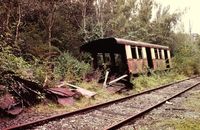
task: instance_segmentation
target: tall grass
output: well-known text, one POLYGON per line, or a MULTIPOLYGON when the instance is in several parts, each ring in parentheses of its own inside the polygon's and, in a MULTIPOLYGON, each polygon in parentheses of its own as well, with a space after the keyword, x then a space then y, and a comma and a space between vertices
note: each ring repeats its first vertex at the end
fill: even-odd
POLYGON ((186 77, 184 75, 180 75, 180 74, 176 72, 169 71, 167 72, 154 73, 150 76, 145 75, 147 74, 141 75, 140 76, 136 78, 132 78, 132 81, 134 85, 134 89, 132 90, 139 92, 137 91, 142 91, 146 89, 149 89, 154 88, 160 85, 166 84, 172 82, 183 79, 184 78, 186 77))

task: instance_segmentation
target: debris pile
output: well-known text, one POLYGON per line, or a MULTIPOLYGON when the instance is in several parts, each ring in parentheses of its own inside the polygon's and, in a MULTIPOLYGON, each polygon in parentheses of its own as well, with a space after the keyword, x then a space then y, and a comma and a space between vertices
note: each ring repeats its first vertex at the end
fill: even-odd
POLYGON ((12 72, 8 72, 8 71, 0 74, 0 112, 3 112, 10 115, 16 115, 22 112, 25 107, 31 106, 42 101, 47 98, 58 103, 62 105, 72 105, 76 99, 79 99, 82 95, 88 97, 93 97, 96 93, 89 91, 74 85, 64 82, 54 88, 44 88, 43 86, 31 81, 23 79, 18 76, 17 76, 12 72))
POLYGON ((48 97, 52 97, 50 98, 54 97, 54 99, 52 99, 62 105, 73 105, 73 104, 75 100, 75 99, 79 99, 81 95, 81 94, 75 91, 71 90, 67 88, 48 88, 50 89, 46 89, 48 94, 48 97))
POLYGON ((33 105, 39 102, 42 98, 43 94, 45 91, 41 86, 34 82, 26 80, 23 79, 18 76, 16 76, 13 72, 7 71, 2 73, 1 72, 0 79, 1 88, 0 91, 0 111, 2 111, 8 114, 12 115, 16 115, 22 112, 22 111, 24 107, 33 105))

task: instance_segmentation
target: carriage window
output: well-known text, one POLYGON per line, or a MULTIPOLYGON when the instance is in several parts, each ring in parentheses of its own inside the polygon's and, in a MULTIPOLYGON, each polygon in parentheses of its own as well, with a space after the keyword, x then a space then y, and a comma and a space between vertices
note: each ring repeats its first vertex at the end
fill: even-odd
POLYGON ((142 59, 142 48, 140 47, 138 47, 138 51, 139 59, 142 59))
POLYGON ((98 63, 96 64, 101 65, 104 63, 103 57, 103 54, 102 53, 98 53, 97 56, 97 61, 98 63))
POLYGON ((136 52, 136 50, 134 46, 132 49, 131 47, 132 57, 133 59, 137 59, 136 52))
POLYGON ((159 51, 160 59, 164 59, 162 57, 162 53, 160 48, 159 51))
POLYGON ((105 62, 110 64, 111 62, 110 54, 109 53, 105 53, 105 62))
POLYGON ((158 55, 157 48, 154 49, 155 55, 155 59, 158 59, 158 55))

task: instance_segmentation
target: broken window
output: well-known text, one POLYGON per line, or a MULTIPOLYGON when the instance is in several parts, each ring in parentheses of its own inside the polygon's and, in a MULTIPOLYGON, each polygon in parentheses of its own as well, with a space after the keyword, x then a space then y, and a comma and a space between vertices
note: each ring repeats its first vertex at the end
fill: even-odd
POLYGON ((122 54, 119 54, 115 53, 115 61, 116 65, 115 69, 116 67, 116 72, 120 73, 118 74, 123 74, 126 70, 126 64, 124 63, 122 54))
POLYGON ((163 59, 161 49, 159 49, 160 60, 161 59, 163 59))
POLYGON ((155 59, 158 59, 158 52, 156 48, 154 48, 155 55, 155 59))
POLYGON ((103 57, 103 53, 98 53, 97 56, 97 60, 98 64, 97 62, 98 66, 99 66, 103 64, 104 62, 103 57))
POLYGON ((142 48, 140 47, 138 47, 138 53, 139 59, 142 59, 142 48))
POLYGON ((131 48, 132 56, 133 59, 137 59, 136 52, 136 48, 134 47, 131 48))

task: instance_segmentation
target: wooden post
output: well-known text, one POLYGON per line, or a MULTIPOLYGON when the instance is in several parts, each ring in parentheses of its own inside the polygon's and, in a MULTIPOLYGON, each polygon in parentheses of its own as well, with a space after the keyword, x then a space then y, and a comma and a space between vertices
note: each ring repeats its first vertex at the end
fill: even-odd
POLYGON ((162 49, 161 51, 162 59, 165 59, 164 50, 162 49))
POLYGON ((170 68, 171 66, 171 59, 170 50, 167 50, 167 54, 169 62, 170 68))
POLYGON ((161 59, 160 52, 159 54, 159 49, 157 47, 157 51, 158 59, 161 59))
POLYGON ((107 81, 109 73, 109 71, 106 71, 105 78, 103 85, 105 87, 107 87, 107 81))
POLYGON ((155 59, 155 53, 154 48, 151 48, 151 53, 152 59, 155 59))
POLYGON ((142 47, 142 58, 145 59, 147 58, 146 49, 145 47, 142 47))
POLYGON ((120 77, 109 82, 108 84, 111 85, 114 83, 115 83, 120 80, 126 77, 128 77, 128 75, 126 74, 122 76, 120 76, 120 77))
POLYGON ((132 59, 131 46, 129 45, 125 45, 126 57, 128 59, 132 59))
POLYGON ((139 59, 139 55, 138 48, 139 47, 135 46, 136 58, 137 59, 139 59))
POLYGON ((151 48, 151 53, 153 64, 153 68, 156 69, 156 64, 157 66, 155 59, 156 59, 155 54, 155 49, 153 48, 151 48))

